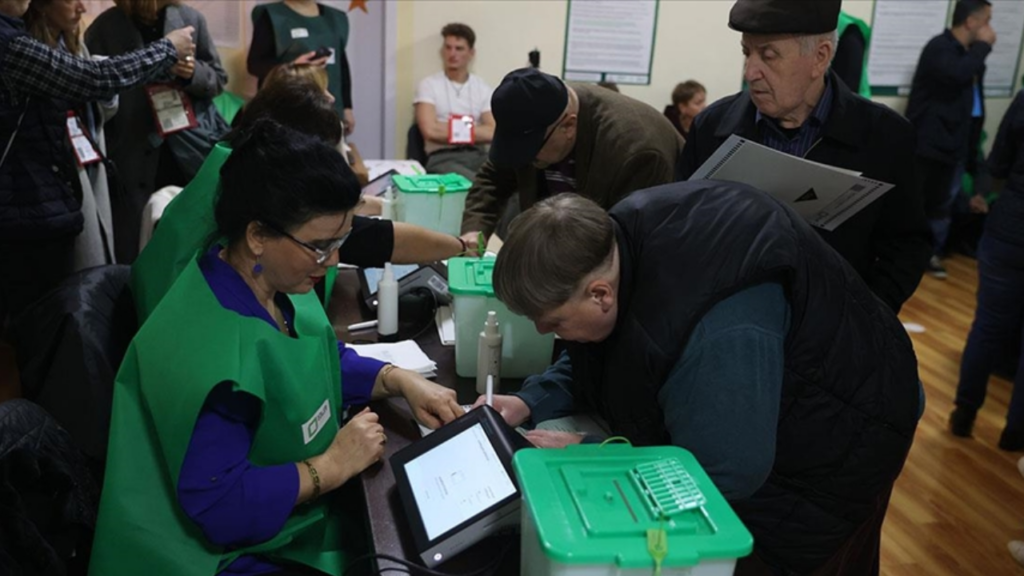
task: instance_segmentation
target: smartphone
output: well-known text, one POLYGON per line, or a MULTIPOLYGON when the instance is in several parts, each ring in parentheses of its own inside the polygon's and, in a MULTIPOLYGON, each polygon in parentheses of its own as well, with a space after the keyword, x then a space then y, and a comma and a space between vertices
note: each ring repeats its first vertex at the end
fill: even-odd
POLYGON ((315 52, 313 58, 315 60, 330 56, 331 54, 331 49, 325 46, 320 46, 315 52))

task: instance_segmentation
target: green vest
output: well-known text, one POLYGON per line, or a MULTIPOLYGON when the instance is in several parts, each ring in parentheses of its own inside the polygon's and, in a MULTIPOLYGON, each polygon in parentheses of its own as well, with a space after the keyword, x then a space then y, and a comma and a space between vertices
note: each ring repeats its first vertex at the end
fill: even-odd
POLYGON ((840 42, 845 31, 850 25, 855 25, 860 29, 865 41, 864 61, 858 93, 864 97, 870 99, 872 94, 868 77, 868 60, 870 49, 871 29, 866 22, 850 15, 844 12, 840 12, 837 28, 837 36, 840 42))
POLYGON ((271 560, 301 563, 336 576, 341 576, 347 555, 342 545, 360 540, 359 522, 343 521, 329 493, 314 502, 297 506, 279 534, 267 542, 230 552, 210 544, 178 504, 176 490, 180 469, 196 419, 209 392, 220 382, 233 382, 235 390, 247 392, 262 401, 262 415, 248 458, 257 467, 296 462, 325 452, 340 426, 341 388, 339 362, 335 334, 314 294, 293 296, 296 338, 288 337, 260 319, 245 317, 221 307, 194 259, 132 342, 116 378, 105 480, 90 568, 91 576, 155 574, 211 576, 242 554, 259 554, 271 560))
POLYGON ((346 46, 349 33, 349 24, 347 13, 318 3, 322 15, 315 17, 307 17, 297 13, 282 2, 257 5, 251 15, 253 23, 257 22, 264 12, 268 13, 274 32, 277 62, 282 63, 290 62, 302 54, 314 51, 321 47, 333 48, 335 52, 334 62, 327 65, 326 70, 328 74, 328 89, 335 98, 335 105, 338 115, 342 117, 344 106, 342 92, 341 58, 346 46))
MULTIPOLYGON (((220 170, 232 151, 225 143, 221 142, 214 147, 195 177, 166 207, 150 240, 132 265, 131 286, 140 326, 150 316, 181 273, 209 244, 210 238, 216 229, 214 212, 219 186, 220 170)), ((328 305, 337 273, 337 268, 330 267, 326 270, 324 310, 328 305)))

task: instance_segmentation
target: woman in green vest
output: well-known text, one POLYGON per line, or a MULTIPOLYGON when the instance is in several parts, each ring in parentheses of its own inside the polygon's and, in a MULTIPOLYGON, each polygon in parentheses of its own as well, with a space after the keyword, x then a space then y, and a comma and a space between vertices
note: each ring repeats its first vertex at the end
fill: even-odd
POLYGON ((318 3, 314 0, 284 0, 280 2, 256 5, 252 10, 253 36, 247 59, 247 70, 261 82, 275 65, 289 62, 306 63, 327 67, 329 92, 336 98, 335 107, 345 126, 345 135, 351 134, 355 126, 352 104, 351 75, 346 49, 349 32, 348 15, 341 11, 318 3), (315 53, 322 48, 328 54, 322 57, 315 53))
POLYGON ((360 190, 354 175, 333 147, 264 119, 240 135, 221 171, 221 191, 215 209, 217 243, 193 259, 134 338, 116 379, 106 475, 90 569, 92 576, 155 574, 178 575, 341 574, 361 536, 362 519, 345 517, 335 490, 381 458, 386 438, 375 414, 364 409, 342 427, 341 414, 345 407, 388 396, 404 395, 418 420, 433 428, 462 414, 453 392, 405 370, 348 355, 311 290, 337 262, 337 249, 347 240, 360 190), (341 382, 340 364, 351 360, 359 365, 341 382))

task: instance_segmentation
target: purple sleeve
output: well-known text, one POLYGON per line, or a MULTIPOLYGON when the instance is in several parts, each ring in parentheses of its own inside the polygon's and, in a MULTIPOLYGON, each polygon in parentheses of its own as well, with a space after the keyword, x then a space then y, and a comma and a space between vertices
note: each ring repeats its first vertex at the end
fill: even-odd
POLYGON ((198 418, 180 472, 177 487, 178 500, 186 515, 196 523, 211 543, 222 546, 244 546, 266 541, 279 533, 293 508, 299 492, 299 479, 294 463, 263 467, 255 466, 247 458, 253 439, 255 427, 260 417, 260 403, 255 397, 241 392, 233 392, 229 383, 219 384, 210 394, 198 418))
POLYGON ((339 340, 338 347, 341 368, 342 388, 342 403, 345 408, 354 405, 363 405, 369 402, 377 375, 386 364, 378 360, 359 356, 354 349, 346 347, 344 343, 339 340))

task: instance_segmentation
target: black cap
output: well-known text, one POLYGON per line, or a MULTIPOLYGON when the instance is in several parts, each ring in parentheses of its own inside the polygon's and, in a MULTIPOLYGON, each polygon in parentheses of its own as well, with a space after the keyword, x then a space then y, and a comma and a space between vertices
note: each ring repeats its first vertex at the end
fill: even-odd
POLYGON ((564 83, 557 77, 543 73, 534 68, 522 68, 507 74, 494 92, 491 99, 491 109, 496 125, 489 155, 492 162, 498 165, 519 166, 532 162, 542 146, 545 136, 546 128, 558 120, 568 106, 568 92, 564 83))
POLYGON ((758 34, 823 34, 836 30, 842 0, 737 0, 730 13, 729 20, 729 27, 740 32, 758 34))

